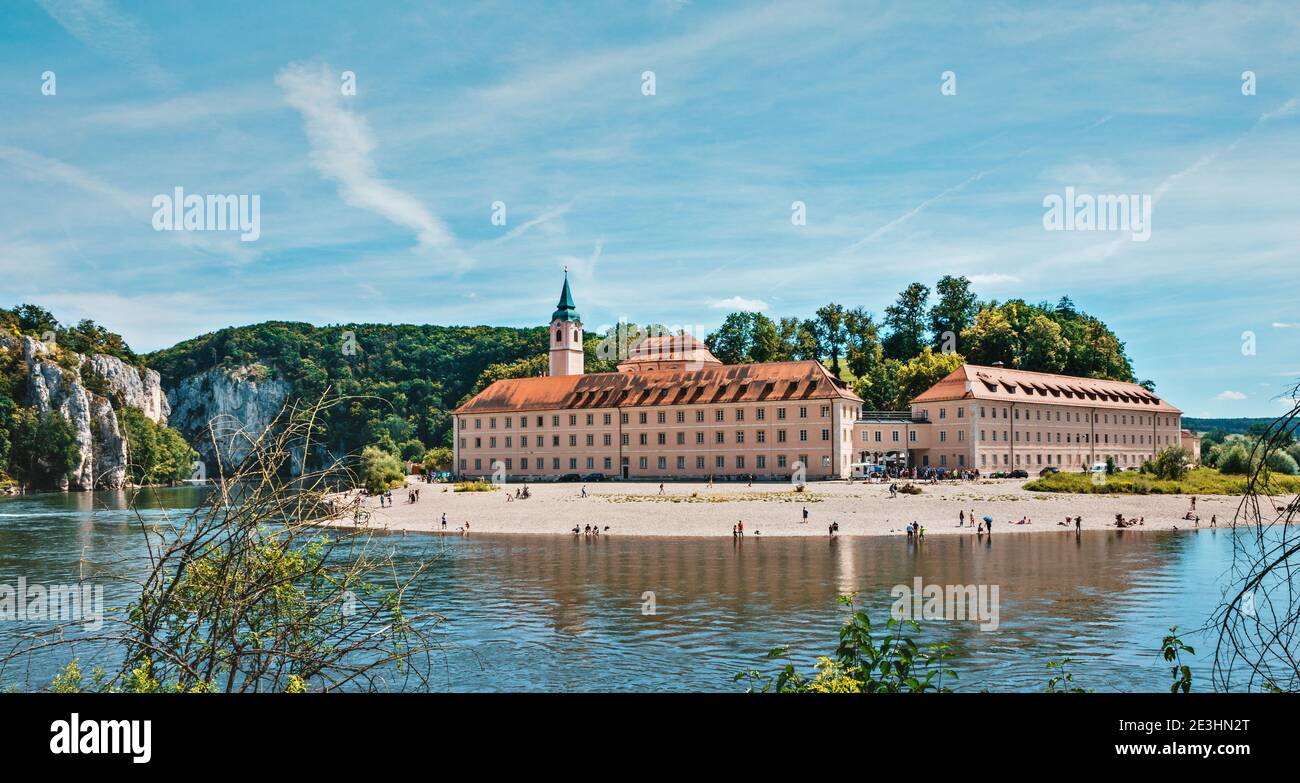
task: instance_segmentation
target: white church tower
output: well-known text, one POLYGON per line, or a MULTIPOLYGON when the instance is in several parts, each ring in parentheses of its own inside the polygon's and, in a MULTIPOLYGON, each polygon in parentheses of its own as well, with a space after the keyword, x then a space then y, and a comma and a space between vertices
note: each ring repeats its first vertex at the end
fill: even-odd
POLYGON ((580 375, 584 373, 584 358, 581 316, 577 313, 569 287, 566 269, 563 287, 557 308, 552 317, 550 329, 549 376, 580 375))

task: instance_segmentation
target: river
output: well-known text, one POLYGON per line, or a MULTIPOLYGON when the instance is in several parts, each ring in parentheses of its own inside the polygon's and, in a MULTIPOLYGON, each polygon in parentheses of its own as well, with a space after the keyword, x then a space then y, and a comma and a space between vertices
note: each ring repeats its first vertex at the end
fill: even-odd
MULTIPOLYGON (((1198 632, 1220 601, 1223 575, 1230 564, 1232 530, 1202 530, 1195 532, 1100 531, 1021 534, 1000 532, 994 537, 935 536, 917 547, 900 538, 659 538, 391 535, 381 541, 409 559, 436 557, 409 597, 421 608, 441 614, 433 689, 451 691, 732 691, 744 688, 731 679, 739 669, 775 669, 763 656, 772 647, 787 644, 805 665, 816 655, 832 655, 845 610, 834 599, 854 591, 877 623, 886 620, 896 584, 997 585, 998 628, 982 631, 977 620, 926 622, 924 637, 955 644, 956 690, 1035 691, 1046 686, 1049 660, 1070 656, 1076 683, 1100 691, 1167 691, 1170 673, 1158 650, 1168 626, 1178 625, 1199 654, 1192 663, 1202 686, 1208 683, 1210 643, 1198 632)), ((74 583, 81 577, 106 586, 106 604, 119 607, 133 596, 129 585, 102 576, 139 572, 144 551, 140 524, 123 493, 52 493, 0 499, 0 585, 74 583)), ((0 687, 43 688, 66 661, 62 652, 41 654, 3 672, 0 687)), ((140 513, 147 524, 194 507, 203 491, 180 488, 143 492, 140 513)), ((40 620, 0 621, 0 646, 7 651, 23 634, 43 627, 40 620)))

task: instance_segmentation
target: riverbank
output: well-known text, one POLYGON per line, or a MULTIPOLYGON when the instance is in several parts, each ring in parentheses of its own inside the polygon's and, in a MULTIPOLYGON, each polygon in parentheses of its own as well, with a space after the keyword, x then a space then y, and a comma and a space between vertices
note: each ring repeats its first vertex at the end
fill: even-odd
MULTIPOLYGON (((828 525, 838 521, 840 536, 876 536, 905 535, 905 526, 915 520, 925 527, 926 535, 970 535, 969 516, 994 518, 993 532, 1060 532, 1074 529, 1060 524, 1068 517, 1082 516, 1084 530, 1115 529, 1115 514, 1144 522, 1136 530, 1190 529, 1197 524, 1182 517, 1190 510, 1190 495, 1091 495, 1029 492, 1023 488, 1025 481, 1008 479, 977 483, 922 485, 922 494, 889 496, 888 485, 832 482, 812 483, 800 494, 788 484, 702 483, 665 483, 662 496, 654 483, 555 483, 529 485, 531 498, 515 500, 516 483, 492 492, 452 492, 450 485, 413 483, 408 486, 420 489, 420 501, 408 503, 406 489, 393 490, 393 506, 381 508, 377 497, 362 500, 373 525, 386 530, 443 532, 442 515, 447 515, 447 533, 455 533, 468 524, 468 533, 571 534, 573 527, 595 526, 615 536, 730 537, 733 525, 743 521, 746 536, 828 536, 828 525), (959 527, 959 511, 967 516, 966 525, 959 527)), ((1209 527, 1213 515, 1221 527, 1230 526, 1241 498, 1233 496, 1196 496, 1200 527, 1209 527)), ((338 524, 351 522, 346 515, 338 524)))

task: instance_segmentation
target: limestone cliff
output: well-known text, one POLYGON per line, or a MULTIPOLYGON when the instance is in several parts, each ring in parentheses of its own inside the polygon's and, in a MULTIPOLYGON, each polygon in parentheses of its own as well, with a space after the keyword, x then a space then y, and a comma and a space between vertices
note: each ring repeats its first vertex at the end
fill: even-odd
POLYGON ((222 463, 229 466, 237 463, 248 453, 250 446, 266 429, 281 411, 291 389, 287 381, 272 378, 264 365, 254 364, 233 369, 215 368, 183 378, 175 388, 167 390, 167 399, 171 412, 170 424, 181 432, 209 466, 215 466, 218 455, 222 463), (217 443, 214 449, 213 432, 217 443))
POLYGON ((158 373, 154 370, 134 367, 116 357, 105 355, 84 356, 68 351, 60 351, 33 338, 0 335, 0 350, 21 352, 27 375, 27 403, 43 414, 56 410, 73 425, 81 460, 68 478, 66 488, 79 490, 120 488, 126 483, 128 459, 126 433, 117 416, 114 403, 136 407, 153 421, 166 424, 169 411, 158 373))

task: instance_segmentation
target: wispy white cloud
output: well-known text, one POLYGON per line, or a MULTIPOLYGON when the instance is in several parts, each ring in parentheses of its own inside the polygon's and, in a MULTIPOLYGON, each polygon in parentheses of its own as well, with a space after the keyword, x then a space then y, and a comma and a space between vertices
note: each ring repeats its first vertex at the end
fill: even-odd
POLYGON ((564 205, 547 211, 536 217, 522 223, 501 236, 491 240, 492 244, 499 244, 507 242, 524 234, 534 227, 547 224, 569 212, 571 205, 564 205))
POLYGON ((908 211, 878 227, 868 235, 854 243, 846 251, 852 252, 879 238, 901 224, 909 220, 932 205, 948 197, 957 193, 988 175, 993 170, 984 170, 924 200, 908 211))
POLYGON ((1271 327, 1278 329, 1300 329, 1300 323, 1280 322, 1273 322, 1271 327))
POLYGON ((710 304, 711 309, 723 309, 733 311, 760 312, 770 309, 770 305, 766 301, 759 299, 752 299, 739 296, 733 296, 729 298, 715 301, 710 304))
MULTIPOLYGON (((154 210, 151 204, 153 196, 128 190, 69 163, 16 147, 0 145, 0 164, 7 163, 12 170, 30 180, 69 187, 87 194, 100 203, 108 203, 140 226, 148 226, 154 210)), ((226 256, 230 261, 242 264, 251 261, 256 255, 248 243, 229 241, 230 236, 215 232, 169 231, 161 233, 194 250, 226 256)))
POLYGON ((1216 396, 1216 399, 1221 400, 1242 400, 1247 399, 1247 395, 1239 391, 1225 390, 1216 396))
POLYGON ((43 10, 72 36, 91 49, 109 58, 126 64, 156 84, 168 84, 170 80, 165 71, 156 64, 149 53, 149 39, 140 29, 134 19, 118 10, 112 0, 38 0, 43 10))
POLYGON ((301 113, 311 149, 310 159, 321 175, 337 184, 340 196, 348 205, 373 212, 396 224, 414 230, 421 249, 461 270, 474 261, 458 247, 451 232, 437 216, 414 197, 381 178, 373 158, 376 142, 366 119, 345 107, 337 73, 324 63, 315 65, 291 64, 280 71, 275 79, 289 104, 301 113))
POLYGON ((985 274, 973 274, 968 276, 969 281, 974 285, 997 285, 1020 282, 1020 278, 1014 275, 999 273, 989 273, 985 274))

